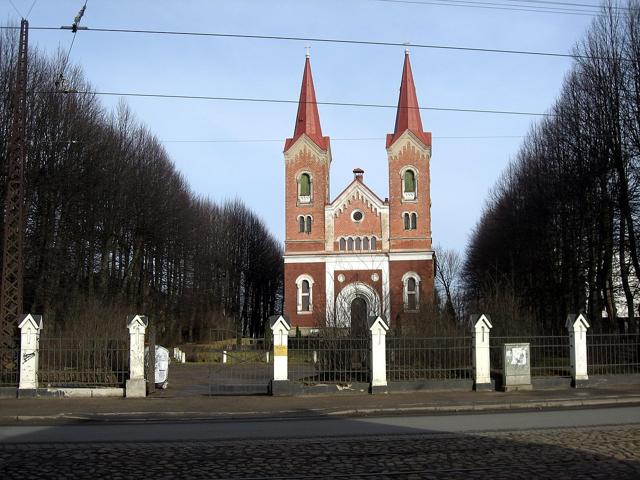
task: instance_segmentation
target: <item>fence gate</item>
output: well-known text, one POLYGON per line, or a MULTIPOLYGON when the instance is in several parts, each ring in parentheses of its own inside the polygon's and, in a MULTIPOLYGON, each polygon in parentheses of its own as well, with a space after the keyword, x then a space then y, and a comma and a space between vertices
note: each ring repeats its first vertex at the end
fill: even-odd
POLYGON ((273 354, 269 345, 261 341, 250 345, 236 345, 227 349, 210 350, 208 356, 209 369, 208 374, 209 382, 209 395, 238 394, 255 395, 268 393, 269 384, 273 374, 273 354))

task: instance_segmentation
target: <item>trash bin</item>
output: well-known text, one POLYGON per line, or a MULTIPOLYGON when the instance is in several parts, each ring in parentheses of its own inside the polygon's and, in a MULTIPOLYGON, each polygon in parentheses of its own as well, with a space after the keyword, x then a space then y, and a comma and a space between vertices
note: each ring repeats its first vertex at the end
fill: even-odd
MULTIPOLYGON (((168 385, 168 372, 170 361, 169 351, 164 347, 156 345, 155 350, 155 383, 157 388, 166 389, 168 385)), ((145 347, 145 357, 148 358, 148 347, 145 347)))

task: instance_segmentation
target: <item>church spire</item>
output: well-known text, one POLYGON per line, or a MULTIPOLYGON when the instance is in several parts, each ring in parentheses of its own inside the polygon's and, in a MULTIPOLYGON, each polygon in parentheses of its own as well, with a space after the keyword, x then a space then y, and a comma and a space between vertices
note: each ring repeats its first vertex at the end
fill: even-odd
POLYGON ((409 51, 405 49, 405 56, 401 82, 394 133, 387 135, 387 140, 386 144, 387 148, 392 144, 407 130, 415 134, 426 146, 430 146, 431 140, 430 135, 423 130, 420 113, 415 86, 413 78, 409 56, 409 51))
POLYGON ((310 54, 307 52, 296 120, 293 137, 286 140, 285 145, 285 152, 295 143, 302 134, 306 134, 314 143, 323 150, 327 150, 329 138, 323 137, 321 127, 317 105, 315 92, 310 64, 310 54))

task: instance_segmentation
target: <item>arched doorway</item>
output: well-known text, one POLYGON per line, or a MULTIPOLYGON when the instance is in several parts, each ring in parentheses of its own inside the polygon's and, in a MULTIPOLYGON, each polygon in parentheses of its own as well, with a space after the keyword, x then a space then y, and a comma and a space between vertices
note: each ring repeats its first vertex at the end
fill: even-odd
POLYGON ((377 292, 369 285, 362 282, 356 281, 345 286, 339 293, 336 298, 333 317, 327 317, 336 327, 347 328, 352 327, 352 323, 356 318, 360 325, 358 328, 364 328, 364 332, 367 333, 367 322, 369 317, 379 315, 381 310, 380 298, 377 292), (356 310, 354 318, 353 309, 354 305, 356 310))
POLYGON ((365 337, 367 330, 368 317, 367 313, 368 309, 366 300, 362 296, 358 296, 351 301, 350 314, 351 335, 358 337, 365 337))

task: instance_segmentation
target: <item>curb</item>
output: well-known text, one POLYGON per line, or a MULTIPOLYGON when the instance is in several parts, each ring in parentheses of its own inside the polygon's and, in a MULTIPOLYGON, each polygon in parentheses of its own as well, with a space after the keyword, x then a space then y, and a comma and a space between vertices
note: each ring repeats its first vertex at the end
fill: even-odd
POLYGON ((314 409, 305 414, 297 410, 232 412, 187 412, 183 411, 167 412, 112 412, 92 414, 79 414, 63 413, 51 415, 20 415, 0 416, 0 422, 34 422, 41 421, 50 422, 54 421, 63 422, 142 422, 175 420, 209 420, 272 419, 295 419, 316 417, 327 417, 331 418, 355 416, 376 416, 410 414, 483 412, 496 411, 556 409, 569 408, 640 405, 640 396, 628 396, 619 398, 614 397, 590 399, 568 399, 539 401, 450 405, 431 405, 404 407, 359 408, 342 410, 314 409))

